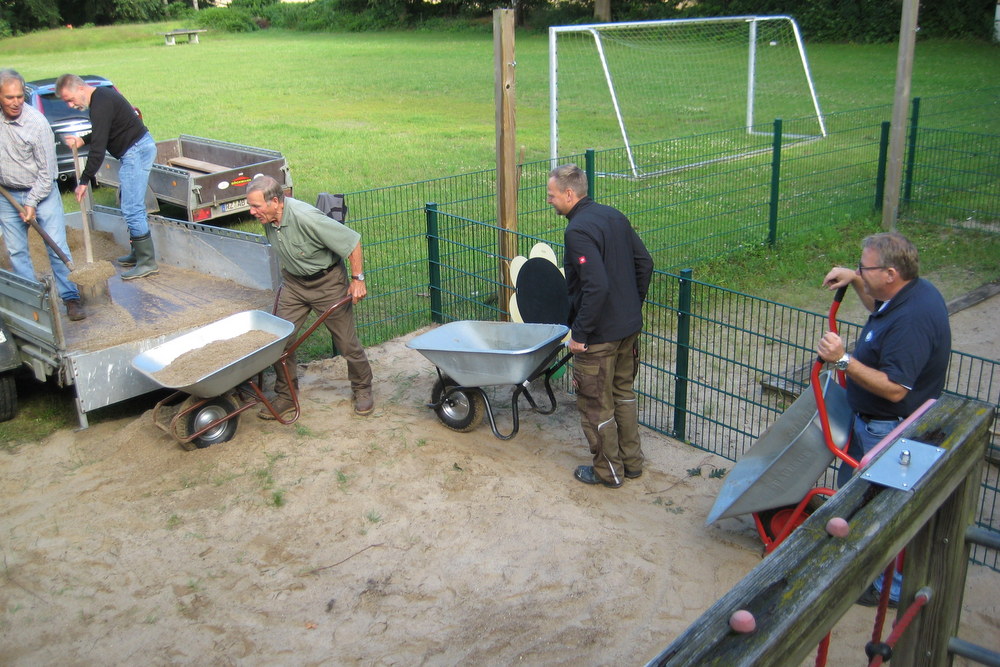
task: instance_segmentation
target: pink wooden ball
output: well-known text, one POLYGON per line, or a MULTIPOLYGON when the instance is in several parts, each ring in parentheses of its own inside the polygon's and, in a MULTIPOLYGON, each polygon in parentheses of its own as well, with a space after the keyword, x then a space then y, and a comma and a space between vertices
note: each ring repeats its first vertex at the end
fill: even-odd
POLYGON ((754 616, 749 611, 741 609, 733 613, 729 620, 729 624, 732 629, 739 633, 749 633, 755 631, 756 623, 754 616))
POLYGON ((848 536, 850 532, 850 527, 846 520, 840 517, 835 517, 830 519, 826 525, 826 531, 832 536, 840 538, 844 538, 848 536))

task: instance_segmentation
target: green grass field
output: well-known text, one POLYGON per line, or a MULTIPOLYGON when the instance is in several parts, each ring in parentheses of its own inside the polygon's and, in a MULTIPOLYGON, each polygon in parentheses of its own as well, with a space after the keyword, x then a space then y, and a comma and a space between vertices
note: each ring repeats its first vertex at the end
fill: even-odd
MULTIPOLYGON (((290 162, 297 197, 311 202, 320 191, 351 191, 413 182, 491 168, 495 163, 494 106, 492 37, 481 33, 307 34, 279 31, 238 34, 207 33, 199 44, 165 47, 158 33, 178 26, 170 23, 51 31, 0 41, 0 66, 17 68, 28 80, 70 72, 108 76, 141 111, 157 140, 188 134, 280 150, 290 162)), ((873 219, 854 223, 850 234, 832 228, 810 240, 745 253, 699 268, 698 278, 763 296, 781 295, 787 285, 815 279, 814 263, 833 247, 852 255, 862 232, 877 226, 873 219), (775 255, 781 252, 783 270, 775 277, 775 255)), ((892 103, 897 54, 893 45, 809 44, 809 58, 824 111, 830 113, 892 103)), ((918 43, 912 86, 913 95, 932 96, 992 85, 1000 65, 1000 49, 991 44, 967 42, 918 43)), ((525 160, 541 160, 548 156, 548 56, 546 35, 517 34, 517 137, 525 160)), ((967 284, 997 277, 999 263, 989 245, 930 230, 920 245, 937 270, 967 284)), ((31 441, 56 428, 76 423, 70 392, 53 402, 46 391, 27 391, 21 417, 0 427, 0 442, 31 441)), ((584 118, 566 130, 584 137, 593 119, 584 118)), ((689 135, 707 132, 708 114, 699 116, 689 135)), ((113 203, 113 193, 99 190, 98 203, 113 203)), ((69 194, 65 196, 67 211, 78 208, 69 194)))
MULTIPOLYGON (((403 32, 367 34, 315 34, 270 30, 247 34, 207 33, 200 44, 166 47, 157 33, 173 27, 173 23, 49 31, 0 41, 0 64, 18 69, 28 80, 70 72, 99 74, 111 78, 142 114, 156 139, 188 134, 281 150, 290 162, 297 193, 308 201, 324 190, 350 191, 411 182, 488 168, 495 164, 493 46, 490 34, 403 32)), ((809 58, 825 113, 892 102, 897 54, 893 45, 808 45, 809 58)), ((918 45, 913 78, 914 95, 933 95, 995 84, 995 73, 1000 67, 1000 49, 986 43, 932 42, 918 45)), ((516 73, 517 141, 528 161, 548 156, 548 36, 525 32, 516 37, 516 73)), ((711 120, 708 112, 699 116, 696 127, 677 136, 709 131, 711 120)), ((566 131, 583 135, 594 118, 577 119, 583 129, 568 127, 566 131)))

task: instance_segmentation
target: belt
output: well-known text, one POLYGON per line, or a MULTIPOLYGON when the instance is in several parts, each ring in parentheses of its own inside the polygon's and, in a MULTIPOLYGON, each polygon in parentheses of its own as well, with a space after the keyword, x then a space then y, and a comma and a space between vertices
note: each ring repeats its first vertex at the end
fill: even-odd
POLYGON ((339 262, 337 262, 323 269, 312 274, 301 276, 297 275, 295 277, 301 280, 306 281, 311 281, 316 280, 328 274, 332 270, 336 267, 339 262))

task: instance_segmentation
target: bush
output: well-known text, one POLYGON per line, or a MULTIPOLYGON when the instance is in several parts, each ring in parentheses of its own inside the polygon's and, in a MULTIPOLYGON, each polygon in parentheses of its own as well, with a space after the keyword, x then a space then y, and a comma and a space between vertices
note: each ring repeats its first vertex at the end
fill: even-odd
POLYGON ((249 32, 256 31, 258 27, 251 14, 246 9, 213 7, 198 11, 195 17, 201 27, 227 32, 249 32))
POLYGON ((186 20, 195 18, 196 11, 190 6, 183 2, 172 2, 165 7, 165 17, 169 19, 178 20, 186 20))

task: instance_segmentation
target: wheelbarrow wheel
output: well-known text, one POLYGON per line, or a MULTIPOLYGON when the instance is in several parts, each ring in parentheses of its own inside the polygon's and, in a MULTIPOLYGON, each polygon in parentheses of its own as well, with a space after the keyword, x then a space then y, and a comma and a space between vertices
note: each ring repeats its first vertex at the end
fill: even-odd
MULTIPOLYGON (((220 396, 208 400, 202 405, 179 420, 176 429, 178 438, 185 439, 191 434, 199 431, 207 425, 214 421, 232 413, 237 409, 235 402, 227 396, 220 396)), ((234 416, 210 429, 201 435, 188 442, 180 443, 188 450, 206 448, 212 445, 228 441, 234 437, 238 423, 238 416, 234 416)), ((191 395, 180 404, 179 411, 183 411, 202 400, 191 395)))
POLYGON ((481 394, 477 391, 457 391, 447 394, 449 389, 458 385, 451 378, 447 378, 437 380, 432 391, 432 403, 437 405, 435 412, 443 424, 453 430, 460 432, 470 432, 479 426, 483 419, 485 408, 485 403, 481 394))

